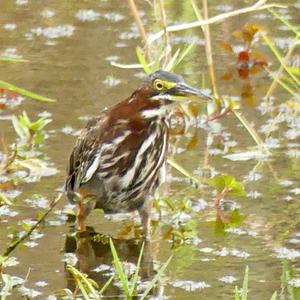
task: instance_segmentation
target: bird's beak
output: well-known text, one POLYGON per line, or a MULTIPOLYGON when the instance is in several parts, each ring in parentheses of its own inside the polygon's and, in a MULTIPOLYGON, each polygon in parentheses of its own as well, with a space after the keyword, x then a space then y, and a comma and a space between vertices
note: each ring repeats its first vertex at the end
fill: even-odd
POLYGON ((179 82, 181 83, 176 83, 176 84, 169 92, 172 98, 172 100, 176 101, 189 100, 212 100, 212 98, 201 91, 200 90, 186 84, 187 83, 179 82))

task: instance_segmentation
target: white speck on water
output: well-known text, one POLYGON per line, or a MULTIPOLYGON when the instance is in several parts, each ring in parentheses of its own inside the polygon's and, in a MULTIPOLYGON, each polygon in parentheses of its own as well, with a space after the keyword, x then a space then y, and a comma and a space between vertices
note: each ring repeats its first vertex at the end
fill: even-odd
POLYGON ((16 5, 25 5, 29 3, 29 1, 27 0, 16 0, 16 5))
POLYGON ((279 184, 286 187, 288 186, 291 186, 293 183, 293 181, 289 180, 281 180, 280 179, 279 184))
POLYGON ((41 208, 45 209, 49 208, 49 201, 44 197, 40 195, 38 195, 30 199, 26 199, 23 201, 29 204, 33 207, 41 208))
POLYGON ((64 257, 62 261, 73 266, 75 266, 78 261, 78 260, 77 256, 73 253, 66 253, 65 252, 64 257))
POLYGON ((13 217, 19 214, 17 213, 19 212, 13 211, 8 207, 10 206, 4 205, 2 206, 0 206, 0 216, 6 216, 13 217))
POLYGON ((249 181, 257 181, 262 178, 262 175, 259 173, 251 171, 248 175, 245 176, 245 179, 249 181))
POLYGON ((203 199, 197 199, 197 201, 193 206, 193 211, 198 212, 203 211, 208 205, 207 201, 203 199))
POLYGON ((104 14, 104 18, 110 21, 114 22, 118 22, 122 20, 124 20, 125 17, 122 15, 118 13, 111 12, 109 13, 104 14))
POLYGON ((21 221, 23 223, 27 225, 28 226, 34 226, 36 224, 36 220, 32 219, 25 219, 21 221))
POLYGON ((24 245, 30 248, 33 248, 37 246, 39 244, 37 242, 31 241, 26 241, 28 242, 24 242, 24 245))
POLYGON ((298 143, 288 143, 285 145, 289 148, 296 148, 300 147, 300 144, 298 143))
POLYGON ((300 188, 295 188, 293 189, 292 189, 289 191, 295 195, 299 195, 300 193, 300 188))
POLYGON ((7 30, 11 30, 12 31, 16 29, 17 25, 14 23, 7 23, 3 25, 3 28, 7 30))
POLYGON ((269 149, 270 148, 275 149, 280 147, 280 143, 279 139, 271 137, 267 137, 269 138, 266 138, 265 143, 269 149))
POLYGON ((42 293, 33 289, 26 288, 25 286, 22 286, 17 289, 23 294, 21 295, 26 296, 30 298, 35 298, 41 295, 42 293))
POLYGON ((282 258, 290 260, 293 260, 299 257, 300 257, 300 252, 299 250, 284 248, 286 247, 282 247, 274 249, 277 258, 282 258))
POLYGON ((231 284, 232 283, 236 281, 237 280, 236 277, 229 275, 225 275, 227 276, 223 276, 217 279, 222 282, 231 284))
POLYGON ((251 255, 245 251, 238 250, 236 249, 232 249, 230 252, 231 255, 242 258, 246 258, 245 259, 249 257, 251 255))
POLYGON ((203 247, 205 248, 201 248, 198 250, 204 253, 211 253, 213 250, 213 248, 207 247, 203 247))
POLYGON ((17 276, 11 276, 11 282, 12 286, 20 285, 24 283, 26 281, 22 278, 17 276))
POLYGON ((41 112, 37 115, 40 117, 48 118, 52 116, 52 113, 49 112, 44 110, 44 111, 41 112))
POLYGON ((300 243, 300 239, 294 238, 293 238, 289 240, 289 243, 294 244, 299 244, 300 243))
POLYGON ((75 14, 76 18, 80 20, 81 21, 86 22, 84 21, 89 21, 89 22, 97 20, 100 16, 100 13, 97 12, 91 9, 83 9, 81 10, 80 10, 75 14))
POLYGON ((60 25, 52 27, 48 27, 42 28, 43 27, 38 27, 31 29, 31 33, 37 36, 43 36, 50 39, 54 39, 62 37, 68 37, 72 36, 75 30, 75 28, 73 25, 67 24, 63 24, 65 25, 60 25))
POLYGON ((256 150, 252 151, 238 152, 234 153, 225 155, 223 157, 233 161, 245 161, 253 159, 259 160, 263 160, 262 161, 267 159, 269 155, 265 153, 264 153, 261 151, 256 150))
POLYGON ((210 285, 203 281, 195 282, 197 281, 185 280, 174 280, 176 281, 171 281, 170 284, 175 287, 183 289, 187 291, 193 291, 210 287, 210 285))
POLYGON ((91 271, 98 272, 96 273, 101 272, 109 271, 111 270, 111 266, 104 264, 102 264, 100 265, 91 271))
POLYGON ((42 233, 36 229, 31 233, 30 239, 31 237, 31 240, 35 240, 40 239, 44 236, 44 233, 42 233))
POLYGON ((287 130, 284 134, 286 138, 292 140, 298 138, 300 135, 299 128, 292 128, 288 130, 287 130))
POLYGON ((298 288, 300 287, 300 278, 292 278, 294 279, 290 279, 288 282, 289 285, 293 287, 298 288))
POLYGON ((228 4, 218 4, 220 5, 216 5, 215 8, 216 9, 220 10, 222 12, 227 12, 233 10, 233 9, 232 5, 228 4))
POLYGON ((258 13, 254 15, 254 18, 259 19, 266 20, 264 19, 268 18, 268 15, 264 13, 258 13))
POLYGON ((4 267, 10 267, 15 266, 19 264, 19 262, 16 257, 10 257, 4 261, 3 264, 4 267))
POLYGON ((38 281, 34 284, 39 287, 44 287, 48 285, 48 283, 44 281, 38 281))
POLYGON ((68 135, 73 134, 75 130, 70 126, 66 126, 62 128, 61 131, 63 133, 68 135))
POLYGON ((105 60, 111 62, 115 62, 119 60, 119 56, 115 55, 113 55, 105 57, 105 60))
POLYGON ((55 14, 55 12, 53 10, 46 8, 41 12, 41 16, 45 18, 50 18, 54 16, 55 14))
POLYGON ((215 255, 224 257, 230 255, 237 257, 246 259, 247 258, 251 255, 250 254, 244 251, 243 251, 236 249, 229 249, 225 247, 224 246, 221 250, 217 250, 212 253, 215 255))
POLYGON ((253 237, 257 236, 257 232, 250 230, 244 230, 240 228, 226 228, 225 231, 226 232, 235 234, 240 235, 248 235, 253 237))
POLYGON ((225 248, 220 249, 222 250, 217 250, 213 252, 213 254, 219 256, 224 256, 222 257, 227 256, 228 256, 230 252, 229 251, 228 249, 224 247, 225 248))
POLYGON ((247 193, 247 195, 249 198, 256 199, 260 197, 261 195, 261 193, 257 191, 249 191, 251 192, 247 193))
POLYGON ((8 48, 6 48, 1 54, 1 56, 9 57, 10 58, 21 59, 22 57, 22 56, 17 54, 17 49, 12 47, 8 48))
POLYGON ((209 258, 201 258, 200 260, 204 262, 207 262, 213 260, 209 258))
POLYGON ((121 82, 121 80, 116 78, 112 76, 107 76, 105 80, 103 82, 104 84, 110 86, 108 87, 113 87, 119 85, 121 82))
POLYGON ((296 149, 291 149, 286 152, 287 156, 289 156, 291 158, 299 158, 300 156, 300 150, 296 149))

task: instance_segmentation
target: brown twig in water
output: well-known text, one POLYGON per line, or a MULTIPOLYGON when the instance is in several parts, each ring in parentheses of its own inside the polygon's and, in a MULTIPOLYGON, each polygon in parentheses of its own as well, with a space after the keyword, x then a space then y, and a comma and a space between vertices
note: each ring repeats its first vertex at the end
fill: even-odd
POLYGON ((17 148, 18 147, 14 146, 13 151, 9 156, 8 148, 5 142, 3 137, 2 136, 1 141, 2 147, 6 158, 5 159, 0 165, 0 174, 3 173, 5 173, 10 165, 14 162, 16 157, 17 157, 17 148))
POLYGON ((3 254, 3 256, 8 256, 17 246, 28 238, 32 233, 45 219, 48 215, 58 203, 62 197, 63 195, 63 193, 59 193, 57 197, 51 202, 49 208, 38 220, 30 229, 27 233, 14 242, 13 244, 9 246, 3 254))
POLYGON ((135 20, 138 30, 143 41, 144 42, 145 50, 146 55, 149 60, 152 61, 152 59, 148 46, 147 36, 146 31, 143 24, 139 14, 136 6, 134 0, 128 0, 128 4, 131 11, 135 20))
MULTIPOLYGON (((202 26, 202 28, 204 33, 205 41, 205 46, 207 62, 208 67, 212 86, 213 93, 216 98, 218 98, 218 94, 215 76, 213 59, 212 54, 210 31, 209 24, 206 24, 202 26)), ((207 0, 203 0, 204 16, 204 20, 208 20, 208 5, 207 0)), ((195 12, 199 21, 203 20, 202 19, 200 14, 193 0, 192 2, 195 9, 195 12)))
POLYGON ((165 60, 164 64, 168 64, 167 63, 171 58, 172 48, 171 46, 169 34, 167 30, 166 31, 167 25, 166 14, 164 4, 164 0, 159 0, 160 10, 162 24, 164 32, 166 46, 165 55, 165 60))

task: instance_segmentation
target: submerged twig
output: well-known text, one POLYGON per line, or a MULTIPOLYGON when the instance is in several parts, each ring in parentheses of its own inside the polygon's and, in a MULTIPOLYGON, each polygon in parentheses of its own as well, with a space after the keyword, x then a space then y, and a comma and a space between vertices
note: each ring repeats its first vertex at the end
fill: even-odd
POLYGON ((243 115, 239 112, 235 110, 233 110, 233 111, 235 115, 247 130, 251 136, 258 146, 260 146, 261 150, 263 150, 267 153, 270 153, 269 149, 257 133, 253 127, 243 115))
POLYGON ((13 151, 11 154, 9 154, 7 145, 5 143, 4 138, 1 138, 1 142, 3 150, 5 155, 5 159, 0 164, 0 174, 5 173, 9 167, 15 160, 17 156, 17 148, 14 144, 13 151))
MULTIPOLYGON (((265 96, 265 97, 269 97, 271 96, 278 85, 279 84, 277 79, 279 79, 281 75, 284 70, 285 69, 283 64, 281 64, 280 67, 276 73, 275 77, 272 82, 265 96)), ((299 45, 299 40, 298 43, 296 38, 295 40, 291 46, 290 46, 286 55, 282 60, 285 64, 286 64, 291 57, 297 45, 299 45)))
POLYGON ((30 229, 28 232, 17 240, 11 245, 7 248, 3 255, 3 256, 7 256, 21 243, 29 237, 32 233, 45 219, 48 215, 58 203, 63 195, 63 193, 59 193, 57 197, 51 202, 49 208, 38 220, 30 229))
POLYGON ((174 168, 182 174, 189 178, 192 182, 198 186, 201 186, 201 180, 196 177, 180 165, 177 162, 170 158, 168 158, 167 162, 174 168))
POLYGON ((269 68, 265 67, 264 68, 273 79, 275 81, 283 88, 292 95, 295 96, 300 102, 300 97, 295 90, 294 90, 287 85, 289 84, 287 84, 283 81, 277 76, 276 75, 274 76, 269 68))

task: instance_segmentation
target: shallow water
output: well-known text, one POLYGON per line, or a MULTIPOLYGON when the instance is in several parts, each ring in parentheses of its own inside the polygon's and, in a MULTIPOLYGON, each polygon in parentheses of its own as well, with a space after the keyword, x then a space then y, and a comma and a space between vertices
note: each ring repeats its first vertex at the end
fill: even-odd
MULTIPOLYGON (((266 72, 257 73, 245 80, 239 78, 235 69, 235 57, 218 46, 220 41, 229 39, 239 50, 242 42, 232 36, 232 32, 240 29, 246 22, 255 22, 269 29, 277 46, 284 51, 291 41, 291 33, 265 10, 227 20, 211 27, 213 50, 219 93, 240 100, 242 112, 258 131, 263 140, 269 123, 282 111, 281 119, 267 141, 272 155, 263 159, 234 160, 224 157, 232 153, 250 151, 255 143, 233 113, 207 126, 200 124, 197 129, 192 126, 184 136, 178 137, 176 160, 196 176, 218 172, 230 174, 245 185, 247 197, 227 197, 226 202, 235 204, 240 215, 246 217, 237 224, 224 228, 217 216, 213 201, 214 193, 211 187, 194 188, 180 173, 170 168, 163 194, 175 207, 174 211, 168 209, 162 200, 162 218, 156 225, 152 242, 147 245, 141 274, 144 279, 151 277, 157 268, 173 254, 173 259, 155 292, 162 299, 232 299, 235 285, 241 286, 245 266, 249 266, 250 299, 269 299, 276 289, 283 299, 299 299, 300 273, 300 192, 299 165, 300 147, 299 140, 300 118, 283 104, 292 97, 279 87, 271 100, 263 98, 272 82, 266 72), (175 245, 167 234, 171 225, 191 227, 191 236, 180 245, 175 245), (234 74, 231 80, 223 82, 220 78, 226 71, 234 74), (210 146, 206 146, 208 135, 215 138, 210 146), (210 172, 203 169, 209 165, 210 172), (182 209, 184 200, 187 207, 182 209)), ((2 0, 0 16, 0 54, 29 59, 27 63, 15 64, 1 62, 0 79, 56 99, 56 103, 44 103, 26 99, 19 105, 0 110, 0 132, 10 144, 16 139, 9 117, 25 110, 32 119, 45 112, 54 120, 47 128, 48 138, 43 149, 57 172, 36 182, 19 184, 17 188, 19 192, 12 207, 0 206, 0 241, 1 254, 9 242, 10 227, 20 228, 20 220, 36 220, 37 215, 56 195, 64 180, 66 163, 75 139, 74 133, 84 126, 87 117, 128 96, 140 82, 141 71, 121 69, 111 66, 110 62, 136 63, 135 47, 140 44, 138 33, 125 1, 49 1, 2 0)), ((72 227, 62 210, 67 203, 64 198, 39 230, 40 235, 19 247, 10 255, 16 258, 18 264, 4 269, 7 273, 24 278, 28 276, 25 286, 39 292, 36 299, 45 299, 59 289, 73 288, 74 284, 65 270, 65 261, 75 260, 76 240, 71 237, 72 227)), ((141 242, 130 233, 120 238, 120 231, 130 224, 131 216, 107 217, 94 213, 87 221, 95 232, 114 237, 117 250, 122 260, 137 263, 141 242)), ((200 28, 172 35, 175 49, 194 39, 197 45, 177 70, 191 84, 209 87, 203 37, 200 28)), ((104 236, 102 242, 83 239, 77 250, 80 268, 102 285, 111 271, 111 256, 107 240, 104 236)), ((165 0, 169 24, 195 20, 189 3, 165 0)), ((231 1, 222 6, 219 1, 210 1, 210 14, 212 15, 250 5, 250 1, 231 1)), ((154 22, 151 6, 143 1, 137 1, 144 21, 154 33, 159 29, 159 24, 154 22)), ((291 7, 278 10, 294 24, 299 25, 300 1, 286 1, 291 7)), ((257 46, 268 58, 269 62, 277 65, 276 60, 264 44, 260 41, 257 46)), ((35 293, 15 289, 10 299, 20 299, 22 293, 35 293)), ((116 297, 121 293, 113 284, 106 295, 116 297)), ((294 64, 299 67, 300 50, 293 55, 294 64)))

